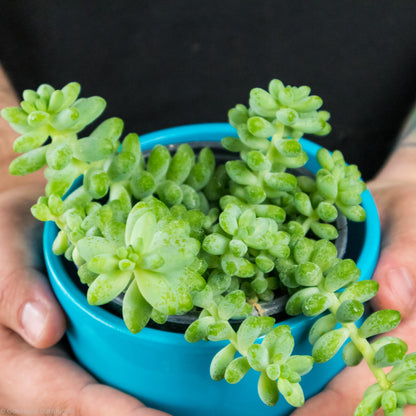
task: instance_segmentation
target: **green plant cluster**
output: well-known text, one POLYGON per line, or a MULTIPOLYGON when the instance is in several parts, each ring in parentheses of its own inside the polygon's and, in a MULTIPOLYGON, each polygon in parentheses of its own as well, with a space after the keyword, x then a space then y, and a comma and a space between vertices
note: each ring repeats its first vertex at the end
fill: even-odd
POLYGON ((322 99, 309 93, 311 88, 286 86, 280 80, 272 80, 267 91, 256 87, 250 92, 249 107, 239 104, 229 112, 229 122, 236 130, 236 137, 224 137, 222 146, 236 155, 224 164, 217 164, 212 148, 204 148, 197 155, 189 144, 181 144, 174 152, 159 144, 146 156, 142 153, 138 134, 131 133, 122 138, 123 122, 118 118, 110 118, 101 123, 86 137, 78 137, 84 128, 98 118, 105 108, 105 102, 101 97, 79 98, 80 85, 72 82, 59 91, 44 83, 35 91, 25 89, 20 107, 2 109, 2 115, 21 136, 16 139, 13 150, 22 154, 11 163, 10 173, 23 176, 45 166, 46 190, 31 210, 40 221, 54 221, 60 230, 53 246, 54 252, 75 263, 81 281, 88 285, 87 299, 93 305, 106 304, 121 294, 124 321, 131 332, 138 333, 151 319, 161 325, 171 316, 196 311, 199 315, 184 333, 189 343, 204 340, 228 342, 213 359, 210 372, 213 379, 238 383, 250 369, 259 372, 258 389, 261 401, 273 407, 281 395, 293 406, 301 406, 304 401, 300 380, 317 363, 327 362, 340 350, 347 365, 354 366, 364 359, 378 382, 369 388, 356 411, 356 416, 372 415, 380 406, 388 416, 402 415, 405 404, 416 404, 416 363, 414 354, 407 354, 407 345, 398 338, 387 336, 374 341, 372 337, 395 328, 400 323, 400 314, 392 309, 375 312, 364 319, 364 303, 376 295, 379 286, 373 281, 360 281, 360 271, 352 259, 339 259, 333 242, 339 235, 334 223, 341 213, 351 221, 365 221, 365 212, 361 206, 361 194, 366 188, 356 165, 347 165, 341 153, 320 149, 316 157, 321 168, 314 177, 293 171, 304 166, 308 159, 300 139, 305 133, 324 135, 330 132, 329 113, 321 110, 322 99), (318 317, 310 330, 311 356, 293 355, 294 341, 288 326, 276 324, 275 317, 263 316, 262 302, 270 301, 282 294, 287 294, 286 314, 318 317), (81 175, 80 186, 70 188, 81 175))

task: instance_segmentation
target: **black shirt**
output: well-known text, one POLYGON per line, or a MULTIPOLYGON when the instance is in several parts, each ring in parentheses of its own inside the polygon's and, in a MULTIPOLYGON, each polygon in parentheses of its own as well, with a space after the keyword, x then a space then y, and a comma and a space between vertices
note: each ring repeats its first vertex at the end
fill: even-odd
POLYGON ((109 102, 105 116, 119 116, 126 121, 126 132, 134 131, 140 134, 169 126, 212 121, 227 121, 227 111, 237 103, 247 103, 249 90, 254 87, 265 87, 272 78, 280 78, 285 84, 311 86, 313 94, 320 95, 324 101, 323 108, 331 112, 333 130, 328 137, 313 139, 331 149, 338 148, 343 151, 348 162, 358 164, 366 179, 375 173, 391 149, 398 129, 416 97, 416 2, 412 0, 345 1, 215 0, 205 1, 183 0, 145 0, 103 1, 73 0, 67 3, 54 0, 28 1, 4 1, 0 2, 0 58, 18 92, 45 82, 59 88, 71 81, 81 82, 83 96, 100 95, 109 102))

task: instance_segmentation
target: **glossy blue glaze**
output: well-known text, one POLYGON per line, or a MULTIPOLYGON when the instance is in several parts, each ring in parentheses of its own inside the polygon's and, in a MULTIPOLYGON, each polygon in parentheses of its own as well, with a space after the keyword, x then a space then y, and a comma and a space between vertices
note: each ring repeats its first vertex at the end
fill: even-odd
MULTIPOLYGON (((211 359, 225 343, 203 342, 189 344, 181 334, 146 328, 136 335, 130 334, 121 319, 100 307, 88 305, 84 294, 74 282, 64 265, 63 258, 54 255, 51 249, 58 228, 52 223, 46 223, 44 234, 44 252, 51 283, 57 297, 68 317, 67 336, 79 363, 101 381, 137 397, 146 404, 168 412, 175 416, 207 416, 226 415, 233 416, 274 415, 289 415, 293 409, 281 397, 276 407, 270 409, 259 400, 257 393, 258 373, 251 370, 238 385, 229 385, 225 381, 215 382, 208 376, 211 359)), ((367 212, 367 220, 363 223, 351 224, 346 256, 355 259, 364 279, 371 278, 378 257, 380 240, 380 229, 377 211, 370 193, 366 191, 363 196, 363 205, 367 212)), ((176 127, 150 133, 141 137, 142 150, 151 149, 154 145, 198 141, 220 141, 224 136, 235 135, 235 131, 230 125, 223 123, 210 123, 176 127)), ((340 352, 329 363, 315 365, 311 373, 303 377, 302 384, 307 398, 319 392, 333 376, 339 372, 344 366, 340 352)), ((283 322, 291 326, 296 343, 295 354, 310 354, 311 350, 307 337, 313 318, 295 317, 283 322)), ((314 172, 319 168, 314 156, 320 146, 303 139, 302 144, 310 159, 306 167, 314 172)))

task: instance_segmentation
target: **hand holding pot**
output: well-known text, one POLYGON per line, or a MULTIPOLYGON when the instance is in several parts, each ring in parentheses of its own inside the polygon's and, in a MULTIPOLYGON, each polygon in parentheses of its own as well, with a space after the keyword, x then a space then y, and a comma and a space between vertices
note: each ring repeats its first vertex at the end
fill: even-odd
MULTIPOLYGON (((380 289, 372 304, 375 309, 396 309, 401 313, 402 319, 400 326, 387 335, 399 337, 408 343, 409 351, 416 351, 416 338, 415 334, 416 318, 416 197, 416 113, 413 109, 413 120, 411 116, 396 149, 383 168, 369 185, 370 190, 376 202, 379 211, 382 230, 382 247, 378 264, 373 278, 380 283, 380 289)), ((294 412, 292 416, 331 416, 335 414, 342 416, 352 415, 366 388, 372 384, 372 377, 367 367, 362 364, 356 367, 351 367, 346 369, 330 382, 324 391, 307 402, 304 407, 294 412)), ((416 415, 416 410, 413 406, 405 410, 406 416, 416 415)))
MULTIPOLYGON (((91 376, 74 363, 61 348, 51 347, 58 342, 65 331, 65 318, 61 309, 49 288, 47 281, 41 272, 41 256, 35 252, 41 250, 40 231, 30 213, 30 207, 44 187, 41 175, 36 175, 28 180, 16 179, 8 175, 8 165, 12 157, 8 149, 13 138, 11 130, 3 123, 0 127, 0 173, 2 180, 0 187, 0 364, 1 371, 0 386, 0 414, 46 414, 46 410, 61 415, 114 415, 161 416, 167 414, 154 410, 145 408, 143 404, 129 396, 109 387, 101 385, 91 376)), ((14 105, 16 101, 12 90, 0 68, 0 100, 2 104, 14 105)))

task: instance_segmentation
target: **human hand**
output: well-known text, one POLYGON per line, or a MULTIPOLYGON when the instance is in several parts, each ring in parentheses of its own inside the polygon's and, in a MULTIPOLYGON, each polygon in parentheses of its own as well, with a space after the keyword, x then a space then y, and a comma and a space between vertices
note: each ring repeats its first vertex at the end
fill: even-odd
MULTIPOLYGON (((382 244, 380 256, 373 279, 377 280, 380 285, 379 291, 372 303, 373 309, 396 309, 402 314, 402 321, 398 328, 387 335, 397 336, 407 342, 409 348, 408 352, 416 352, 416 338, 415 334, 416 324, 416 170, 416 148, 407 147, 397 150, 377 177, 369 184, 369 188, 375 200, 379 211, 382 230, 382 244)), ((303 407, 294 412, 292 416, 351 416, 361 399, 366 388, 375 383, 375 379, 364 362, 358 366, 347 368, 331 381, 322 393, 307 401, 303 407)), ((405 411, 406 416, 416 415, 416 406, 409 406, 405 411)), ((381 409, 375 415, 383 414, 381 409)))
POLYGON ((40 270, 41 262, 37 253, 41 248, 39 236, 38 223, 29 213, 36 197, 42 193, 42 184, 33 183, 28 186, 13 187, 0 193, 0 366, 1 370, 0 383, 0 414, 36 415, 45 413, 66 416, 110 415, 167 416, 162 412, 147 408, 136 399, 112 388, 100 384, 73 361, 64 350, 54 346, 61 338, 65 330, 65 317, 40 270))

